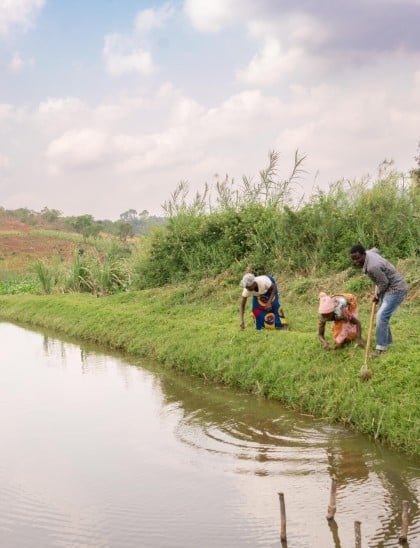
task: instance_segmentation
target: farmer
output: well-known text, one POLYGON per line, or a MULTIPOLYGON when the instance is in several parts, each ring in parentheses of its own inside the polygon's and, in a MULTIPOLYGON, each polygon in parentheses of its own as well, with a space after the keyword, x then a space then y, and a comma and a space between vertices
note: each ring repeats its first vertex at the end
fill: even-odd
POLYGON ((318 325, 318 335, 324 349, 329 350, 330 346, 325 337, 325 325, 327 321, 333 321, 332 330, 334 341, 334 348, 340 348, 350 341, 355 340, 358 346, 363 347, 364 345, 361 336, 361 324, 358 318, 357 301, 355 296, 349 293, 345 293, 331 297, 322 291, 319 295, 319 309, 320 317, 318 325))
POLYGON ((375 358, 379 356, 388 349, 388 347, 392 342, 392 336, 389 324, 390 318, 407 295, 408 287, 402 275, 396 269, 393 265, 380 255, 376 247, 366 251, 362 245, 356 244, 350 250, 350 257, 354 265, 362 269, 376 285, 372 302, 379 303, 379 308, 376 315, 376 347, 370 356, 375 358))
POLYGON ((251 273, 246 273, 239 284, 244 288, 242 294, 240 306, 240 328, 245 329, 244 314, 245 308, 248 297, 252 296, 252 312, 254 316, 255 324, 257 330, 264 329, 282 329, 287 326, 287 322, 284 316, 283 311, 280 307, 277 285, 274 278, 266 275, 256 276, 251 273))

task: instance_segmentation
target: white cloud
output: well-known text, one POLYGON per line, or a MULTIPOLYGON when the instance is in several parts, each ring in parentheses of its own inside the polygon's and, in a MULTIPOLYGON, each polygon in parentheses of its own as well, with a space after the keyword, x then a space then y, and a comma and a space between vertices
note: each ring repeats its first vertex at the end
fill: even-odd
MULTIPOLYGON (((325 3, 320 3, 320 20, 305 14, 287 12, 290 2, 272 3, 265 0, 185 0, 183 9, 196 30, 206 32, 217 31, 230 24, 229 34, 202 37, 199 32, 188 33, 177 41, 178 34, 185 24, 169 4, 138 12, 131 37, 114 34, 105 37, 103 53, 107 71, 111 76, 150 75, 155 68, 147 40, 156 45, 161 64, 151 83, 132 79, 109 79, 110 87, 83 88, 83 78, 73 78, 71 89, 81 96, 68 96, 65 87, 61 97, 45 97, 35 109, 7 104, 0 105, 0 151, 8 173, 2 177, 15 196, 25 197, 25 187, 35 195, 28 204, 15 202, 17 206, 69 208, 65 213, 89 212, 96 216, 111 218, 130 207, 160 214, 159 205, 166 201, 180 179, 190 180, 192 189, 202 190, 204 182, 212 180, 214 173, 227 173, 238 181, 242 175, 255 176, 265 166, 268 151, 274 148, 281 153, 280 171, 289 174, 295 150, 307 153, 305 191, 311 189, 316 171, 320 172, 316 183, 326 185, 336 179, 357 177, 373 170, 386 157, 395 157, 397 167, 413 166, 420 124, 420 86, 419 59, 412 42, 409 49, 403 41, 400 49, 359 46, 354 56, 354 42, 340 41, 342 27, 333 27, 340 17, 325 17, 325 3), (201 54, 205 49, 210 55, 208 67, 201 54), (225 56, 224 45, 233 45, 225 56), (165 33, 150 31, 162 29, 165 24, 165 33)), ((22 98, 22 104, 33 104, 33 97, 22 98)), ((344 30, 352 35, 353 19, 344 30)), ((83 63, 74 57, 74 64, 83 63)))
POLYGON ((46 156, 49 163, 50 172, 56 174, 66 170, 75 170, 92 169, 102 165, 107 161, 109 146, 109 139, 107 135, 101 132, 90 129, 72 130, 68 131, 61 136, 53 140, 48 146, 46 156))
MULTIPOLYGON (((415 152, 420 124, 420 76, 413 73, 411 83, 400 98, 400 90, 385 86, 376 72, 369 79, 366 70, 362 87, 358 78, 346 87, 325 83, 312 86, 294 85, 287 100, 255 89, 243 91, 227 98, 215 107, 205 108, 169 83, 149 94, 125 96, 118 101, 89 108, 73 98, 48 100, 37 109, 46 114, 50 125, 62 110, 74 113, 73 117, 66 118, 68 129, 49 141, 46 156, 48 173, 59 176, 54 179, 70 185, 76 169, 77 181, 84 182, 85 208, 95 214, 99 205, 95 200, 100 188, 108 188, 108 194, 117 181, 126 200, 156 213, 160 213, 156 206, 166 201, 180 179, 189 179, 192 191, 201 190, 205 181, 211 181, 214 173, 228 173, 238 181, 242 175, 254 176, 265 165, 268 151, 274 148, 281 153, 280 171, 287 177, 290 173, 296 148, 309 155, 305 164, 308 174, 303 182, 306 194, 310 193, 316 172, 320 172, 316 183, 325 187, 336 179, 359 177, 374 170, 385 157, 395 158, 397 165, 408 166, 415 152), (152 124, 146 127, 144 121, 146 114, 151 113, 152 124), (73 129, 88 120, 91 125, 79 130, 73 129), (158 124, 153 112, 158 112, 161 117, 158 124), (110 111, 125 116, 109 116, 110 111)), ((113 217, 112 210, 124 211, 126 202, 109 203, 106 215, 113 217)))
POLYGON ((158 8, 151 8, 140 11, 135 18, 135 28, 138 33, 145 34, 155 29, 163 27, 170 18, 174 15, 175 11, 174 7, 169 3, 166 3, 158 8))
POLYGON ((70 130, 82 130, 91 122, 92 114, 91 109, 78 98, 74 97, 48 97, 39 104, 38 108, 34 111, 33 122, 36 124, 37 130, 45 139, 54 139, 66 132, 70 130))
MULTIPOLYGON (((191 161, 192 157, 191 150, 195 148, 190 142, 187 128, 180 127, 168 128, 161 132, 152 134, 142 139, 138 139, 129 143, 127 140, 124 144, 126 153, 131 148, 132 153, 117 163, 117 170, 122 173, 139 173, 146 172, 150 170, 165 170, 181 165, 186 162, 191 161), (136 148, 132 148, 135 143, 136 148)), ((120 146, 124 143, 120 140, 120 146)))
POLYGON ((10 104, 0 104, 0 121, 4 121, 12 119, 16 116, 16 110, 14 106, 10 104))
POLYGON ((250 36, 261 43, 259 50, 253 57, 245 68, 238 70, 236 74, 237 80, 248 85, 263 86, 286 80, 299 81, 303 76, 307 78, 324 72, 329 63, 328 59, 315 54, 313 46, 320 44, 326 40, 328 33, 323 24, 313 18, 303 14, 293 13, 280 18, 273 18, 272 20, 258 19, 249 20, 248 31, 250 36))
POLYGON ((310 46, 324 42, 330 36, 326 24, 312 16, 297 12, 281 14, 281 17, 273 17, 269 19, 263 18, 252 18, 247 21, 247 26, 249 34, 254 38, 263 41, 268 38, 275 38, 285 44, 292 45, 306 45, 310 46))
POLYGON ((10 61, 8 65, 9 72, 13 73, 14 74, 18 74, 23 71, 24 66, 24 62, 18 52, 15 52, 10 61))
POLYGON ((237 72, 238 81, 251 85, 262 86, 283 80, 291 73, 299 74, 300 69, 304 71, 309 62, 306 58, 304 50, 300 48, 293 48, 286 51, 282 49, 280 42, 272 37, 266 40, 260 52, 256 54, 245 69, 237 72))
POLYGON ((38 111, 41 114, 50 116, 51 115, 55 115, 63 113, 68 113, 71 115, 85 110, 85 106, 83 102, 78 98, 73 97, 55 98, 49 98, 39 104, 38 111))
POLYGON ((16 27, 20 27, 24 30, 26 30, 32 26, 36 13, 45 5, 45 0, 0 0, 0 37, 6 37, 16 27))
POLYGON ((144 75, 150 75, 155 69, 151 54, 150 52, 134 45, 132 40, 117 34, 106 35, 103 53, 107 72, 113 76, 120 76, 126 73, 138 73, 144 75))
POLYGON ((184 7, 184 11, 191 23, 197 30, 209 32, 215 32, 221 30, 222 27, 234 21, 239 16, 240 18, 246 9, 247 0, 185 0, 184 7))
POLYGON ((10 161, 8 157, 4 155, 0 154, 0 172, 7 172, 10 166, 10 161))

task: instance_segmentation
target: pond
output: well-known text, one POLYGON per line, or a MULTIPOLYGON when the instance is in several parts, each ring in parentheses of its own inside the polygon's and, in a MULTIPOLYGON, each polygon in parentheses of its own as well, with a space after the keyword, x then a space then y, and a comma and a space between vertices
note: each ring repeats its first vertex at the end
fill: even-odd
POLYGON ((409 501, 408 544, 411 548, 420 546, 420 460, 391 452, 344 428, 285 410, 280 404, 178 374, 152 363, 140 362, 109 351, 8 323, 0 323, 1 357, 0 376, 1 406, 0 437, 2 444, 0 464, 0 545, 8 548, 39 547, 233 548, 240 547, 347 548, 355 545, 354 522, 361 521, 362 547, 396 547, 400 533, 402 501, 409 501), (333 521, 326 520, 332 476, 337 476, 337 510, 333 521), (285 495, 287 543, 280 543, 280 516, 279 491, 285 495))

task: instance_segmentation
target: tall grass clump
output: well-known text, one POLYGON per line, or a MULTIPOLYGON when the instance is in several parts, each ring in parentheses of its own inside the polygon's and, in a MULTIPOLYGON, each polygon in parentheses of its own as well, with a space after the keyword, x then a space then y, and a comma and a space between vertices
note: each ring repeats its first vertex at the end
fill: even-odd
POLYGON ((86 250, 82 248, 75 249, 70 264, 48 264, 44 261, 39 261, 33 265, 32 269, 36 275, 40 286, 44 294, 73 292, 90 293, 97 296, 109 295, 129 288, 132 278, 131 251, 124 246, 110 245, 108 254, 102 255, 98 251, 86 250))
POLYGON ((36 274, 41 285, 42 289, 45 294, 50 294, 53 288, 56 284, 57 280, 52 268, 48 266, 45 262, 41 261, 37 261, 37 262, 33 264, 32 268, 35 273, 36 274))
POLYGON ((248 269, 258 273, 281 272, 304 275, 338 272, 349 268, 348 251, 352 244, 361 243, 368 248, 375 246, 390 260, 419 255, 420 227, 419 219, 420 191, 414 180, 392 169, 392 164, 386 162, 380 167, 376 180, 349 181, 344 179, 331 184, 327 190, 316 189, 308 199, 292 199, 303 172, 304 156, 295 155, 293 168, 289 177, 282 179, 278 173, 279 154, 270 152, 268 167, 255 180, 244 177, 239 185, 227 177, 216 183, 215 195, 211 196, 208 185, 188 203, 188 184, 183 180, 164 206, 169 221, 151 233, 146 246, 147 252, 138 257, 134 264, 134 286, 140 288, 159 286, 188 279, 202 279, 229 272, 235 276, 248 269))
POLYGON ((131 282, 131 269, 126 258, 115 258, 112 256, 101 257, 97 255, 88 254, 86 255, 76 251, 73 255, 73 259, 66 277, 64 291, 69 292, 87 292, 97 296, 112 294, 128 288, 131 282))

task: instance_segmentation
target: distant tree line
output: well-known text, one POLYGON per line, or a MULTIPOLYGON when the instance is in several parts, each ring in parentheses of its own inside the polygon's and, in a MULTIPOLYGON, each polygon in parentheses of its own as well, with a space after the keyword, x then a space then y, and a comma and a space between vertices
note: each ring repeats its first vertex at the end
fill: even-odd
POLYGON ((76 232, 82 235, 84 239, 91 238, 96 238, 101 232, 110 234, 117 237, 122 241, 140 234, 147 234, 153 226, 162 225, 167 221, 164 217, 150 216, 147 210, 143 210, 140 214, 134 209, 130 209, 120 214, 120 218, 116 221, 106 220, 96 220, 92 215, 88 214, 77 216, 63 216, 62 212, 56 209, 52 209, 45 207, 39 212, 26 208, 19 208, 14 210, 10 210, 0 207, 0 217, 16 220, 35 227, 41 227, 63 231, 68 230, 76 232))

